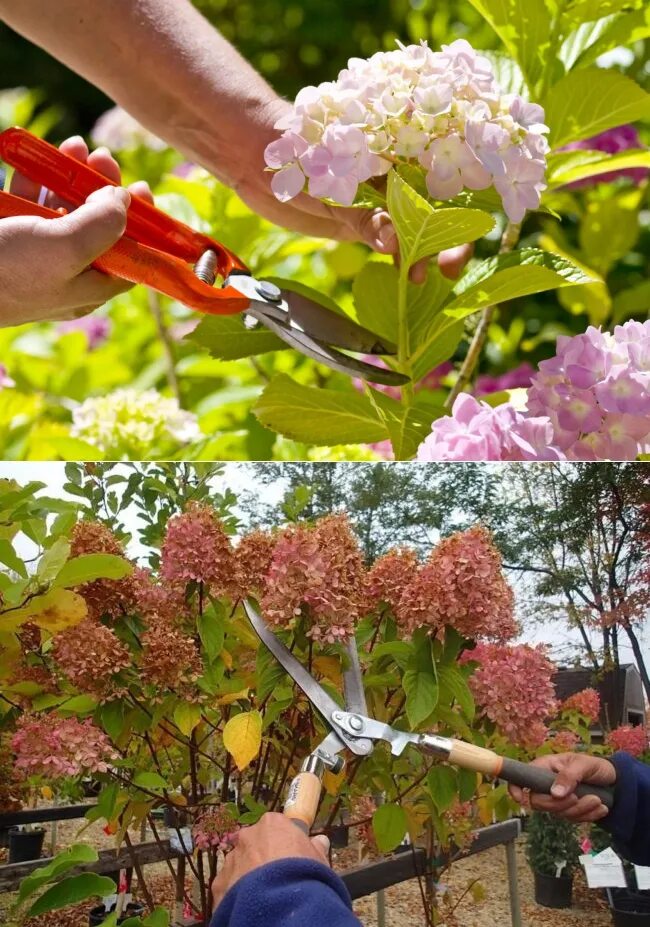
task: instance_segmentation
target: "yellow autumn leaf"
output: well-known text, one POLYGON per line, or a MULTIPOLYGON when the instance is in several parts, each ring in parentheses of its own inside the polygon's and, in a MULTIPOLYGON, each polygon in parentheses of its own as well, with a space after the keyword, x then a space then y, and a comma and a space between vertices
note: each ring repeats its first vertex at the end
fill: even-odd
POLYGON ((201 719, 201 710, 199 706, 190 702, 182 702, 175 708, 173 716, 176 724, 181 732, 188 738, 201 719))
POLYGON ((9 611, 0 617, 3 626, 3 630, 14 629, 19 627, 28 620, 51 633, 55 633, 78 624, 87 617, 87 605, 82 596, 70 590, 59 588, 55 588, 41 595, 36 596, 21 608, 9 611))
POLYGON ((233 657, 231 653, 225 650, 222 650, 219 655, 225 665, 227 670, 231 670, 233 666, 233 657))
POLYGON ((217 705, 229 705, 241 699, 247 699, 249 692, 249 686, 235 692, 226 694, 217 700, 217 705))
POLYGON ((346 773, 344 769, 338 774, 334 774, 331 770, 326 770, 323 776, 323 786, 327 794, 333 797, 338 795, 342 786, 346 779, 346 773))
POLYGON ((43 799, 47 800, 51 800, 54 794, 52 789, 48 786, 42 786, 40 790, 41 795, 43 799))
POLYGON ((246 768, 249 764, 259 753, 262 741, 262 717, 258 711, 242 712, 230 719, 225 726, 223 734, 223 742, 226 749, 231 755, 240 771, 246 768))
POLYGON ((336 687, 340 687, 342 683, 342 676, 340 660, 336 657, 330 656, 316 656, 313 661, 313 668, 323 677, 333 683, 336 687))

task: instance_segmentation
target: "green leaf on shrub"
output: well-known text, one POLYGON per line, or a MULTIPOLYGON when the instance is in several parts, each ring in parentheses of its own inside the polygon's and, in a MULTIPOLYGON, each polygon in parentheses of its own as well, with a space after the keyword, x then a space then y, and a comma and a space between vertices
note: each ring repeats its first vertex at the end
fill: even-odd
POLYGON ((596 282, 594 278, 588 276, 576 265, 567 259, 546 251, 535 249, 525 249, 507 254, 499 255, 477 263, 465 274, 455 289, 456 296, 444 307, 443 313, 456 319, 461 319, 485 307, 532 294, 571 285, 596 282))
POLYGON ((452 208, 435 209, 392 169, 388 176, 388 207, 399 241, 401 258, 405 267, 409 267, 419 260, 437 254, 442 250, 479 239, 492 230, 495 220, 487 213, 474 209, 452 208))
MULTIPOLYGON (((397 401, 377 391, 370 390, 370 397, 384 422, 391 441, 394 454, 396 460, 405 460, 414 456, 419 446, 430 432, 433 413, 431 409, 424 409, 416 407, 405 408, 397 401)), ((441 407, 440 414, 444 413, 441 407)))
POLYGON ((591 67, 571 71, 551 88, 543 101, 546 114, 546 121, 550 128, 550 142, 555 149, 570 142, 585 139, 622 124, 650 118, 650 95, 632 80, 617 71, 591 67))
POLYGON ((189 737, 196 726, 200 723, 201 717, 201 710, 200 706, 194 703, 183 701, 177 705, 174 711, 174 721, 183 735, 189 737))
POLYGON ((225 610, 223 604, 218 602, 210 605, 198 619, 197 624, 200 637, 207 657, 210 662, 216 658, 223 649, 225 630, 224 624, 225 618, 225 610))
POLYGON ((60 909, 69 905, 78 903, 92 897, 103 897, 115 891, 115 883, 110 878, 91 873, 85 873, 67 878, 47 889, 31 907, 28 913, 31 918, 47 912, 60 909))
POLYGON ((70 551, 70 543, 68 539, 60 536, 49 548, 47 548, 38 563, 36 575, 41 582, 48 583, 55 578, 68 559, 70 551))
POLYGON ((454 699, 462 710, 466 718, 471 721, 475 714, 475 702, 466 680, 456 665, 443 665, 437 667, 441 701, 449 705, 454 699))
POLYGON ((458 769, 457 773, 458 789, 458 798, 462 803, 469 800, 476 794, 478 777, 476 772, 468 769, 458 769))
POLYGON ((206 316, 187 338, 207 350, 214 357, 224 360, 233 360, 275 351, 288 349, 288 345, 263 326, 259 325, 251 329, 245 328, 241 316, 206 316))
POLYGON ((122 579, 132 572, 133 567, 125 558, 110 554, 84 554, 66 561, 53 582, 54 587, 71 587, 94 581, 99 578, 106 578, 114 580, 122 579))
POLYGON ((568 3, 564 3, 561 18, 561 26, 563 30, 585 23, 623 12, 642 9, 645 0, 572 0, 568 3))
POLYGON ((64 701, 60 706, 60 710, 72 713, 78 715, 85 715, 94 711, 97 706, 97 700, 89 695, 85 694, 80 694, 64 701))
POLYGON ((167 788, 168 784, 164 778, 160 775, 158 773, 142 771, 142 772, 137 773, 133 780, 133 784, 137 787, 140 787, 149 791, 159 791, 167 788))
POLYGON ((531 88, 542 75, 546 57, 550 52, 551 15, 544 0, 470 0, 475 9, 487 20, 503 42, 508 51, 519 64, 531 88))
POLYGON ((4 539, 0 539, 0 562, 6 565, 12 571, 25 578, 27 575, 24 563, 17 555, 13 547, 9 541, 4 539))
POLYGON ((25 900, 43 885, 59 876, 71 868, 84 863, 91 863, 97 861, 99 855, 95 849, 86 844, 74 844, 56 855, 47 865, 39 868, 27 876, 21 881, 17 900, 17 904, 22 904, 25 900))
POLYGON ((438 703, 439 690, 436 675, 436 670, 432 657, 430 639, 426 637, 418 642, 413 641, 416 648, 409 661, 403 679, 403 687, 406 697, 405 709, 410 725, 415 728, 428 717, 435 709, 438 703))
MULTIPOLYGON (((577 157, 567 162, 559 163, 550 178, 554 187, 561 186, 581 180, 595 177, 615 171, 633 168, 650 168, 650 152, 646 149, 635 149, 604 157, 602 152, 580 152, 582 158, 577 157)), ((580 154, 576 152, 570 154, 580 154)))
POLYGON ((623 45, 630 46, 650 36, 650 8, 646 5, 645 9, 606 18, 595 23, 580 26, 565 42, 565 46, 571 46, 586 30, 591 28, 590 38, 583 43, 574 59, 568 58, 567 67, 571 67, 575 64, 579 67, 585 67, 595 62, 600 56, 606 52, 623 45))
POLYGON ((429 793, 437 811, 441 813, 447 810, 452 804, 458 793, 458 778, 456 770, 448 766, 440 765, 435 765, 430 771, 427 776, 427 786, 429 793))
POLYGON ((346 392, 302 386, 286 375, 282 374, 274 378, 261 395, 255 407, 255 413, 260 422, 267 427, 294 440, 316 445, 329 445, 379 442, 388 438, 388 433, 373 404, 367 397, 352 391, 346 392))
POLYGON ((403 808, 396 804, 383 804, 378 807, 373 815, 372 826, 378 848, 382 852, 386 853, 390 852, 400 845, 407 831, 408 822, 406 814, 403 808))

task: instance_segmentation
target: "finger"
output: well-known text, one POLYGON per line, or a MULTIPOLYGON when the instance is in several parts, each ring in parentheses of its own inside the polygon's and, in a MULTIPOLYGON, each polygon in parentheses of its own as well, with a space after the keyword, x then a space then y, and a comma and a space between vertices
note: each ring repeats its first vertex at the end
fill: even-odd
POLYGON ((329 861, 330 841, 326 835, 317 835, 311 839, 312 846, 322 855, 325 861, 329 861))
POLYGON ((86 306, 100 306, 109 300, 131 289, 134 285, 129 281, 108 275, 94 269, 90 269, 81 273, 70 282, 67 289, 71 306, 79 310, 86 306))
POLYGON ((438 257, 438 262, 441 273, 447 278, 453 280, 458 279, 466 265, 472 256, 474 251, 474 244, 463 244, 441 252, 438 257))
POLYGON ((578 803, 578 797, 572 794, 563 799, 556 799, 550 796, 534 793, 530 794, 530 805, 534 810, 557 814, 563 814, 568 811, 573 809, 578 803))
POLYGON ((16 171, 15 171, 11 179, 9 186, 9 192, 12 194, 34 202, 38 202, 41 190, 41 185, 33 181, 16 171))
POLYGON ((520 805, 524 803, 524 792, 522 788, 518 786, 511 784, 509 787, 509 792, 512 799, 520 805))
POLYGON ((409 269, 409 280, 413 283, 419 285, 423 284, 426 281, 429 263, 429 259, 424 259, 417 262, 409 269))
POLYGON ((108 148, 102 146, 96 149, 88 155, 87 162, 88 166, 97 171, 118 185, 121 181, 121 170, 118 163, 111 153, 108 148))
POLYGON ((101 304, 94 304, 92 305, 84 306, 77 308, 62 316, 57 316, 57 321, 76 321, 90 314, 99 308, 101 304))
POLYGON ((108 186, 94 192, 81 207, 60 218, 51 220, 43 220, 43 225, 39 227, 42 236, 59 245, 60 267, 64 274, 70 272, 74 277, 90 265, 92 261, 111 247, 122 235, 126 226, 127 209, 130 202, 130 194, 124 188, 108 186))
POLYGON ((153 205, 154 202, 154 198, 148 183, 142 180, 143 181, 137 181, 131 184, 127 188, 131 194, 137 196, 153 205))

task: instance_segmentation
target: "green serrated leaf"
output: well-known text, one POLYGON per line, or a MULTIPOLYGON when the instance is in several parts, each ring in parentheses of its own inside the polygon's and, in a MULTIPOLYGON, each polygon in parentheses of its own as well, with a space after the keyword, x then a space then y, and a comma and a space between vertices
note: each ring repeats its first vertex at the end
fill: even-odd
POLYGON ((28 576, 22 559, 18 557, 12 545, 8 540, 0 539, 0 561, 7 566, 11 570, 24 578, 28 576))
POLYGON ((456 665, 439 665, 437 669, 441 700, 446 704, 450 705, 454 699, 462 710, 465 716, 469 721, 473 720, 475 713, 475 702, 466 680, 456 665))
POLYGON ((436 668, 432 658, 431 643, 429 638, 425 636, 418 642, 414 641, 414 651, 408 663, 402 682, 403 688, 406 695, 405 709, 410 725, 416 729, 435 710, 438 703, 439 691, 436 675, 436 668))
POLYGON ((36 574, 39 580, 44 583, 49 583, 59 572, 69 557, 70 549, 70 543, 67 538, 59 537, 44 553, 39 561, 36 574))
POLYGON ((31 873, 21 881, 17 901, 21 905, 25 900, 42 886, 58 877, 71 868, 84 863, 91 863, 97 861, 99 855, 95 849, 86 844, 74 844, 57 854, 50 862, 31 873))
POLYGON ((218 656, 223 648, 225 632, 225 609, 222 603, 218 602, 210 605, 198 619, 197 624, 198 630, 206 656, 210 662, 218 656))
POLYGON ((458 793, 458 776, 456 770, 448 766, 441 765, 437 765, 427 774, 427 785, 428 791, 435 806, 437 811, 441 813, 449 809, 456 798, 458 793))
POLYGON ((544 0, 470 0, 473 7, 485 18, 502 40, 509 53, 519 64, 529 86, 533 87, 541 77, 549 54, 553 51, 550 47, 550 39, 552 24, 551 15, 544 0))
POLYGON ((251 356, 255 356, 273 351, 284 350, 288 347, 282 340, 261 325, 251 329, 245 328, 241 316, 206 316, 187 338, 205 349, 214 357, 224 360, 234 360, 251 356))
POLYGON ((409 267, 421 259, 435 255, 441 251, 465 243, 475 241, 491 231, 494 226, 494 219, 486 213, 476 209, 446 208, 436 210, 395 171, 391 170, 388 176, 388 209, 399 240, 401 260, 409 267))
POLYGON ((553 148, 558 148, 571 142, 585 139, 622 124, 650 118, 650 95, 632 80, 617 71, 590 67, 570 72, 553 86, 542 101, 546 115, 546 121, 550 128, 550 141, 553 148))
POLYGON ((264 426, 295 440, 309 444, 330 446, 340 444, 373 443, 388 439, 389 435, 373 404, 367 397, 351 391, 347 392, 303 386, 285 374, 274 378, 261 395, 254 410, 257 417, 264 426))
POLYGON ((74 904, 78 903, 92 897, 103 897, 115 891, 116 887, 115 882, 109 878, 92 873, 84 873, 79 875, 67 878, 47 889, 29 909, 28 916, 33 917, 74 904))
POLYGON ((462 319, 487 306, 497 304, 528 295, 565 286, 596 282, 597 278, 589 277, 575 264, 566 258, 538 249, 524 249, 506 254, 498 255, 473 265, 454 288, 455 296, 443 309, 444 314, 455 319, 462 319))
POLYGON ((159 791, 168 788, 168 783, 159 773, 142 771, 142 772, 137 773, 133 780, 134 785, 150 791, 159 791))
POLYGON ((575 57, 567 62, 567 67, 585 67, 595 63, 600 56, 613 49, 622 46, 629 47, 647 38, 650 34, 650 5, 644 9, 624 14, 607 17, 594 23, 579 26, 575 33, 568 37, 565 44, 569 44, 573 36, 574 43, 577 36, 583 35, 590 28, 591 32, 587 40, 583 39, 583 43, 575 57))
POLYGON ((563 186, 567 184, 586 179, 593 178, 615 171, 625 170, 633 168, 650 168, 650 152, 646 149, 635 149, 612 155, 608 153, 605 157, 602 152, 570 152, 575 157, 558 164, 554 172, 550 177, 550 181, 553 187, 563 186))
POLYGON ((642 9, 645 0, 567 0, 562 4, 561 23, 562 30, 566 31, 586 22, 592 22, 622 12, 629 12, 642 9))
POLYGON ((53 582, 53 587, 71 587, 84 584, 99 578, 106 578, 114 580, 122 579, 133 571, 133 566, 125 558, 110 554, 84 554, 66 561, 53 582))
POLYGON ((408 823, 406 812, 397 804, 392 803, 380 805, 373 814, 372 826, 378 848, 382 852, 386 853, 390 852, 400 845, 407 831, 408 823))

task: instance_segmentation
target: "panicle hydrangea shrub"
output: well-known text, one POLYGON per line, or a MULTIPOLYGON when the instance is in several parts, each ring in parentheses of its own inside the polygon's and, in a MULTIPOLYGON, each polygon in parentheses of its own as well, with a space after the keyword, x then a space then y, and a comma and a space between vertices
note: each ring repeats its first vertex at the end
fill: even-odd
POLYGON ((586 688, 568 697, 561 705, 562 710, 576 711, 585 717, 588 721, 593 722, 597 720, 600 714, 601 706, 600 695, 594 688, 586 688))
POLYGON ((557 705, 552 678, 556 668, 549 659, 543 646, 479 643, 473 650, 463 652, 461 662, 475 661, 479 665, 469 678, 469 685, 480 710, 512 743, 529 748, 540 747, 547 737, 548 731, 545 721, 557 711, 557 705))
POLYGON ((309 619, 308 635, 313 639, 332 643, 348 638, 353 632, 355 624, 368 608, 367 575, 361 552, 346 515, 332 515, 321 519, 313 525, 290 526, 279 535, 274 548, 272 561, 268 572, 262 606, 265 617, 270 623, 289 628, 305 609, 309 619))
POLYGON ((619 751, 623 751, 635 757, 640 757, 648 750, 650 746, 647 732, 643 725, 634 726, 625 724, 609 732, 606 736, 605 741, 607 745, 614 750, 619 751))
POLYGON ((88 719, 80 721, 76 718, 59 719, 51 715, 34 716, 24 715, 16 723, 16 731, 11 740, 11 746, 15 756, 15 768, 25 776, 43 776, 49 779, 103 772, 107 772, 111 760, 115 759, 116 755, 107 736, 88 719))
POLYGON ((86 619, 78 625, 58 633, 54 638, 52 654, 59 670, 68 681, 82 692, 96 695, 101 698, 107 698, 119 694, 113 678, 119 671, 130 666, 131 658, 129 651, 113 631, 92 619, 86 619))
POLYGON ((148 629, 141 636, 142 651, 139 656, 138 663, 141 676, 145 683, 151 684, 160 689, 166 689, 186 694, 188 698, 193 691, 192 685, 202 673, 202 664, 194 641, 165 620, 154 618, 150 621, 148 629))
POLYGON ((401 626, 410 633, 424 626, 434 635, 447 626, 453 627, 463 636, 472 639, 508 640, 518 632, 514 614, 514 594, 503 574, 501 557, 488 530, 478 526, 465 531, 455 533, 441 541, 432 551, 427 561, 418 571, 404 590, 396 610, 396 616, 401 626))
POLYGON ((545 183, 547 144, 543 109, 514 94, 502 94, 489 60, 476 52, 467 41, 459 39, 435 53, 424 43, 376 53, 368 60, 353 58, 335 81, 301 89, 290 112, 275 125, 284 134, 265 149, 266 165, 273 170, 272 188, 277 198, 284 202, 299 194, 307 183, 308 194, 349 206, 354 202, 359 184, 386 174, 394 163, 411 162, 424 170, 427 190, 435 199, 448 200, 466 190, 483 190, 494 185, 502 200, 506 213, 512 222, 521 222, 527 209, 538 208, 545 183))
POLYGON ((554 733, 548 742, 554 752, 560 753, 565 752, 570 752, 574 751, 581 741, 578 735, 571 731, 564 730, 554 733))
POLYGON ((219 518, 210 506, 191 502, 184 512, 171 518, 168 522, 161 552, 161 577, 165 582, 177 587, 185 585, 190 582, 203 582, 214 596, 228 594, 233 587, 235 579, 235 566, 232 545, 219 518))
POLYGON ((230 810, 225 806, 219 806, 207 810, 198 817, 192 828, 192 835, 195 847, 200 850, 205 850, 212 848, 223 851, 233 848, 235 835, 240 828, 230 810))

